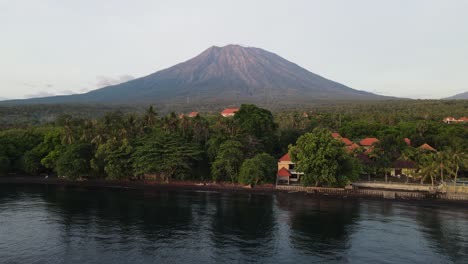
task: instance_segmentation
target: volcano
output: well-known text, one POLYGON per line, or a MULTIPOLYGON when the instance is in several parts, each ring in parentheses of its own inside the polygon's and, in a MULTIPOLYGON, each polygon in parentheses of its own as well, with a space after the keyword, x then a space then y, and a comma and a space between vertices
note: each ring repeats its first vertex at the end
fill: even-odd
POLYGON ((88 92, 84 94, 79 94, 8 101, 3 103, 29 104, 93 103, 125 104, 138 103, 175 103, 179 104, 229 103, 270 103, 293 104, 319 100, 383 100, 392 98, 350 88, 313 73, 271 52, 258 48, 235 45, 229 45, 222 47, 213 46, 191 59, 166 69, 161 70, 146 76, 116 85, 109 86, 88 92))

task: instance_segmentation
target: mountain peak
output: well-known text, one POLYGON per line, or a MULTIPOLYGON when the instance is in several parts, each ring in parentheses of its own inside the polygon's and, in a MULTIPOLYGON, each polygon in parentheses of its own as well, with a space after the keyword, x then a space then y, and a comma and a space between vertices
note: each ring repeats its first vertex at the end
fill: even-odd
POLYGON ((273 104, 279 104, 294 106, 298 103, 305 103, 318 100, 365 100, 386 99, 390 98, 361 91, 355 90, 339 83, 326 79, 307 70, 275 54, 259 48, 231 44, 222 47, 212 46, 197 56, 187 61, 149 75, 120 84, 106 87, 85 94, 57 97, 39 98, 22 101, 22 103, 56 103, 73 102, 82 103, 86 102, 101 103, 194 103, 203 104, 217 102, 240 104, 244 102, 273 104))

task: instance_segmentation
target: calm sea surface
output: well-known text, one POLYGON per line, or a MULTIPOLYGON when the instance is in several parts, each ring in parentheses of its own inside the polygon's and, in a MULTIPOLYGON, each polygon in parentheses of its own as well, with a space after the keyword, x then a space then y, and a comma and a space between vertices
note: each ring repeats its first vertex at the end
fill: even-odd
POLYGON ((170 263, 414 263, 468 263, 468 209, 464 207, 429 205, 379 201, 359 201, 321 200, 308 197, 283 195, 259 195, 201 192, 94 189, 48 186, 0 185, 0 263, 170 263))

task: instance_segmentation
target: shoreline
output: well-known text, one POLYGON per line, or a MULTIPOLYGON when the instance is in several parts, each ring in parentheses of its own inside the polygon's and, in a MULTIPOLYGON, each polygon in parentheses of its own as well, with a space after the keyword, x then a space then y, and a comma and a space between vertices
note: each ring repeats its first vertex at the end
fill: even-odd
POLYGON ((296 191, 281 189, 277 189, 275 185, 270 184, 251 187, 237 184, 223 183, 207 183, 187 181, 175 181, 168 183, 163 183, 139 181, 121 181, 99 180, 74 181, 55 178, 44 178, 28 176, 19 176, 17 177, 0 177, 0 184, 49 185, 62 186, 92 188, 105 188, 110 189, 133 190, 173 191, 201 191, 227 193, 264 194, 274 194, 324 199, 361 200, 373 200, 395 202, 407 202, 417 204, 432 205, 445 205, 449 206, 460 205, 468 205, 468 200, 450 200, 433 197, 429 195, 423 198, 394 197, 390 199, 376 195, 364 195, 357 190, 345 190, 341 188, 317 188, 313 191, 296 191))

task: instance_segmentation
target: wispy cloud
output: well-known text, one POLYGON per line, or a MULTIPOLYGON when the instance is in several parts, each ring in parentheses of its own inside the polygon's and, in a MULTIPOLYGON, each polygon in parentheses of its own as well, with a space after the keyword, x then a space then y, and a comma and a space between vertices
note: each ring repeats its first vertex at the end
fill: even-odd
POLYGON ((39 92, 31 94, 28 94, 23 97, 25 98, 35 98, 46 97, 55 96, 56 94, 45 91, 39 91, 39 92))
POLYGON ((135 79, 135 77, 130 75, 123 75, 116 77, 101 76, 103 75, 96 77, 97 81, 97 87, 99 88, 114 85, 129 81, 135 79))

